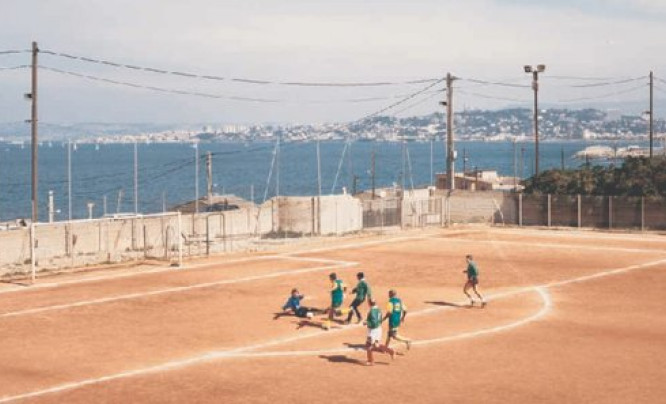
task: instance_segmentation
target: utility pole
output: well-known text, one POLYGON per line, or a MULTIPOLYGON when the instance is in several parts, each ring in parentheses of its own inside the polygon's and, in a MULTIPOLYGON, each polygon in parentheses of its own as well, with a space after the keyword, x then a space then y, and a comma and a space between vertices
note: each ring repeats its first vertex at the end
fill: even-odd
POLYGON ((195 213, 199 213, 199 162, 198 143, 194 143, 195 155, 195 213))
POLYGON ((276 177, 276 196, 280 196, 280 156, 281 152, 280 147, 280 137, 278 134, 276 154, 277 152, 276 161, 276 170, 277 168, 276 177))
POLYGON ((525 73, 531 73, 533 78, 532 87, 534 94, 533 122, 535 146, 535 159, 534 166, 535 176, 534 183, 538 183, 539 169, 539 138, 538 115, 538 94, 539 86, 538 81, 539 73, 543 73, 547 69, 545 65, 541 64, 534 67, 528 65, 524 66, 525 73))
POLYGON ((649 157, 652 158, 653 156, 653 142, 654 128, 653 124, 654 108, 654 97, 653 99, 654 91, 654 78, 653 71, 650 71, 649 76, 649 85, 650 89, 649 94, 650 99, 649 100, 649 157))
POLYGON ((316 148, 317 168, 317 176, 318 192, 318 196, 321 197, 321 171, 320 150, 320 144, 319 140, 317 140, 316 144, 316 148))
POLYGON ((565 161, 564 148, 562 145, 561 150, 561 170, 564 171, 565 169, 565 161))
POLYGON ((402 160, 401 181, 401 188, 404 196, 405 183, 406 171, 406 141, 403 137, 402 144, 402 160))
POLYGON ((124 192, 122 188, 120 188, 118 192, 117 205, 116 209, 116 213, 120 213, 123 196, 124 192))
POLYGON ((38 90, 37 82, 38 54, 39 50, 36 42, 32 42, 32 86, 30 96, 32 102, 31 111, 31 130, 32 152, 32 223, 38 223, 38 123, 37 110, 38 90))
POLYGON ((517 143, 515 137, 513 140, 513 167, 514 187, 514 191, 517 191, 518 181, 517 176, 518 178, 517 171, 517 143))
POLYGON ((433 166, 433 140, 431 137, 430 142, 430 185, 433 186, 434 179, 433 166))
POLYGON ((206 163, 207 167, 207 192, 208 206, 211 207, 213 203, 213 190, 212 167, 212 154, 209 150, 206 157, 207 157, 206 163))
POLYGON ((138 149, 136 140, 135 139, 134 146, 134 211, 135 215, 138 215, 138 149))
POLYGON ((447 153, 447 169, 446 173, 447 177, 447 188, 451 190, 455 189, 454 167, 455 157, 453 133, 453 82, 456 78, 449 73, 447 73, 446 80, 446 101, 439 103, 446 106, 447 123, 446 121, 447 139, 446 138, 447 153))
POLYGON ((372 194, 372 198, 374 201, 376 195, 375 180, 375 147, 373 143, 373 145, 371 157, 371 178, 372 194))
POLYGON ((72 183, 71 160, 71 140, 68 140, 67 147, 67 167, 68 189, 68 220, 71 221, 72 219, 72 183))

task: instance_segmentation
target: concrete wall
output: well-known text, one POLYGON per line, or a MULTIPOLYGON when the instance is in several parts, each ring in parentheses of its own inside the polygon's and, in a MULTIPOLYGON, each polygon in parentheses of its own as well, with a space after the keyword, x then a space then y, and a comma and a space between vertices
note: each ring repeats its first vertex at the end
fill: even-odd
POLYGON ((510 193, 499 191, 488 191, 478 192, 470 191, 456 190, 448 193, 444 196, 447 221, 451 223, 492 223, 517 224, 518 220, 518 209, 516 195, 510 193))
POLYGON ((362 221, 363 211, 361 202, 349 195, 328 195, 319 197, 279 197, 273 199, 273 206, 278 207, 274 210, 277 224, 274 230, 277 234, 308 235, 321 235, 342 234, 360 231, 362 227, 362 221))

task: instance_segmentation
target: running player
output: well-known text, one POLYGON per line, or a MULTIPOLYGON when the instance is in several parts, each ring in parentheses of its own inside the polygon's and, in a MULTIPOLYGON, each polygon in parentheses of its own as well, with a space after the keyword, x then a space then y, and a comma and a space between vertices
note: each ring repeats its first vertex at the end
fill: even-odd
POLYGON ((395 356, 395 351, 387 346, 381 345, 382 331, 381 325, 382 323, 382 316, 381 311, 377 306, 375 301, 370 297, 368 301, 370 307, 365 324, 367 327, 367 334, 366 345, 367 361, 366 365, 370 366, 374 364, 373 352, 388 353, 393 360, 395 356))
POLYGON ((391 339, 402 342, 406 345, 408 351, 411 347, 411 339, 401 336, 398 331, 400 326, 404 321, 407 314, 407 308, 403 303, 401 299, 397 296, 397 292, 394 290, 389 290, 389 300, 387 304, 387 311, 383 320, 383 321, 388 319, 389 325, 389 329, 385 345, 388 347, 391 339))
POLYGON ((328 315, 328 319, 324 325, 324 329, 329 330, 331 325, 331 322, 338 313, 338 311, 343 304, 344 294, 346 291, 346 287, 341 279, 338 279, 336 273, 332 273, 328 276, 331 282, 331 306, 327 309, 328 315))
POLYGON ((472 297, 467 291, 471 288, 478 297, 481 303, 481 307, 485 307, 486 303, 484 299, 477 289, 478 281, 478 268, 471 254, 466 255, 467 265, 468 263, 467 269, 462 272, 467 274, 467 280, 464 286, 463 291, 470 300, 470 306, 474 306, 474 301, 472 297))
POLYGON ((356 314, 358 324, 362 321, 362 317, 358 309, 358 307, 365 301, 366 297, 370 299, 372 297, 370 288, 364 278, 364 272, 357 272, 358 285, 352 290, 352 293, 355 293, 355 297, 350 306, 350 311, 347 318, 346 323, 349 324, 354 314, 356 314))

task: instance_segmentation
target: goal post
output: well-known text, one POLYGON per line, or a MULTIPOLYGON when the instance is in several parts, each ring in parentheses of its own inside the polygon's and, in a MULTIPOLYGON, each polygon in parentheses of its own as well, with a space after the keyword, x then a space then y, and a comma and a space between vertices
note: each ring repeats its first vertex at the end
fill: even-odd
POLYGON ((49 223, 35 223, 30 226, 30 275, 34 280, 37 272, 47 270, 59 270, 131 262, 145 262, 150 261, 167 262, 171 265, 182 266, 182 219, 179 212, 156 213, 158 214, 135 215, 117 214, 95 219, 66 221, 49 223))

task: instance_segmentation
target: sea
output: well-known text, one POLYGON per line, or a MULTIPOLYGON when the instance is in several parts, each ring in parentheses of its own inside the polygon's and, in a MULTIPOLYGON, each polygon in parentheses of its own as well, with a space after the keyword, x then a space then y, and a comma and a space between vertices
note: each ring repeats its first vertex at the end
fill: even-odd
MULTIPOLYGON (((140 143, 136 145, 137 181, 136 207, 139 213, 156 213, 205 195, 207 187, 207 153, 211 154, 213 191, 217 194, 233 194, 259 203, 276 195, 318 195, 317 142, 277 143, 247 143, 157 143, 140 143)), ((71 167, 71 219, 88 218, 91 203, 93 217, 135 211, 135 148, 134 144, 72 144, 69 162, 67 143, 41 143, 38 150, 39 196, 39 221, 47 220, 49 190, 53 192, 56 221, 68 220, 70 215, 68 167, 71 167)), ((372 185, 372 156, 375 156, 375 187, 404 186, 408 188, 432 185, 437 173, 445 172, 445 144, 440 140, 435 142, 359 142, 329 141, 320 143, 321 194, 369 190, 372 185)), ((480 169, 497 171, 500 175, 513 176, 515 171, 523 179, 534 173, 534 143, 457 141, 456 171, 480 169)), ((0 143, 0 222, 31 217, 31 145, 0 143)), ((540 146, 540 169, 565 167, 574 169, 585 162, 572 158, 575 153, 589 146, 602 144, 620 147, 631 145, 646 146, 645 142, 541 141, 540 146)))

